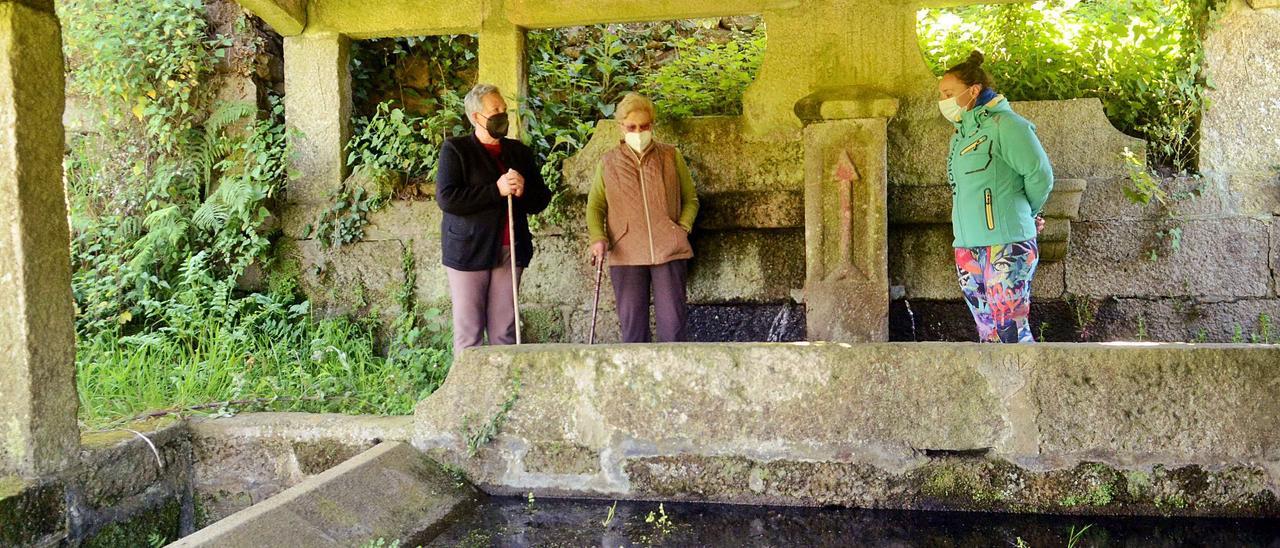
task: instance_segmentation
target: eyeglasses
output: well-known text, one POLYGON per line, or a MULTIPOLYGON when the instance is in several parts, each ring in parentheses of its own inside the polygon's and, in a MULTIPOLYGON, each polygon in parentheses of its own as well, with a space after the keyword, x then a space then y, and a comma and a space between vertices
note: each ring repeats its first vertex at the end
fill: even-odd
POLYGON ((643 124, 629 124, 625 123, 620 126, 627 132, 631 132, 646 131, 651 130, 653 124, 651 122, 643 124))

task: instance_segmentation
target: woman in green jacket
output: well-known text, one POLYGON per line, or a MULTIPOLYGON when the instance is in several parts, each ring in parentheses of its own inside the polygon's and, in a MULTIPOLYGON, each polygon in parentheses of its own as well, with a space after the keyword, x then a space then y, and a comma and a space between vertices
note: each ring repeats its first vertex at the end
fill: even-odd
POLYGON ((1052 168, 1031 123, 1012 111, 1007 100, 992 90, 991 76, 982 68, 983 54, 974 50, 968 60, 948 70, 939 82, 939 107, 944 117, 955 125, 948 158, 948 181, 953 194, 952 215, 956 269, 962 291, 976 322, 980 339, 984 342, 1035 342, 1028 322, 1031 282, 1038 263, 1037 236, 1043 222, 1039 216, 1053 185, 1052 168))

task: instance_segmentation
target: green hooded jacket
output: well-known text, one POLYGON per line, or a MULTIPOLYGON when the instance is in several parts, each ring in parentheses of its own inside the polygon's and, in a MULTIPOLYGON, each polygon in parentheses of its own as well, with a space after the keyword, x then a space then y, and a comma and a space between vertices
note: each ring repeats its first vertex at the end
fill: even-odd
POLYGON ((1004 96, 997 97, 964 113, 951 140, 948 161, 948 181, 953 193, 952 222, 955 247, 973 248, 1031 240, 1037 236, 1034 218, 1045 204, 1053 185, 1052 167, 1035 133, 1035 125, 1013 112, 1004 96))

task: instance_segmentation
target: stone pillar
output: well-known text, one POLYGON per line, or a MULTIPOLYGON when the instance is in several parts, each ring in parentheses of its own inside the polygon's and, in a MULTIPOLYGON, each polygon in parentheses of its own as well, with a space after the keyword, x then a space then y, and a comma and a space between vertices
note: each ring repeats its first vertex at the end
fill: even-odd
POLYGON ((889 303, 887 261, 887 122, 899 110, 896 98, 859 88, 827 91, 804 98, 796 107, 797 115, 810 122, 803 130, 805 166, 805 231, 806 265, 805 300, 808 340, 846 342, 875 342, 887 340, 889 303))
POLYGON ((507 102, 512 118, 510 136, 519 139, 522 129, 518 112, 518 107, 527 94, 526 30, 510 23, 504 13, 501 2, 494 2, 483 24, 479 37, 478 55, 479 59, 478 81, 498 86, 507 102))
POLYGON ((1200 168, 1206 174, 1226 181, 1232 191, 1241 198, 1241 214, 1280 214, 1280 198, 1275 189, 1280 180, 1280 77, 1275 73, 1280 66, 1280 0, 1268 0, 1272 7, 1264 8, 1268 1, 1253 0, 1253 8, 1243 0, 1232 0, 1224 10, 1224 14, 1205 41, 1206 70, 1214 87, 1208 91, 1209 106, 1202 115, 1200 145, 1200 168))
POLYGON ((69 465, 78 453, 79 433, 76 417, 74 305, 70 289, 69 235, 62 177, 64 84, 60 31, 52 0, 25 0, 20 2, 0 1, 0 475, 36 476, 55 472, 69 465))
POLYGON ((288 200, 293 203, 316 204, 326 201, 333 190, 340 187, 348 172, 345 147, 350 137, 352 112, 351 81, 349 63, 350 41, 346 36, 334 33, 293 35, 284 39, 286 121, 293 134, 295 176, 288 185, 288 200))

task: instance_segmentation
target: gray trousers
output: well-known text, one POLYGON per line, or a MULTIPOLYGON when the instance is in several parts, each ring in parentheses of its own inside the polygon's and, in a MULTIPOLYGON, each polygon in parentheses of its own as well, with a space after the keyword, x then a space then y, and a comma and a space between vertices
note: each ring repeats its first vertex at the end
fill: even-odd
MULTIPOLYGON (((453 338, 454 352, 484 344, 484 337, 487 331, 489 345, 506 345, 515 343, 515 317, 512 293, 511 272, 512 264, 510 247, 503 247, 501 264, 497 268, 480 271, 461 271, 446 267, 446 271, 452 300, 453 338)), ((516 272, 518 282, 524 269, 517 267, 516 272)))
POLYGON ((648 266, 613 266, 609 268, 621 326, 622 343, 637 343, 650 342, 649 318, 650 289, 652 293, 659 342, 681 342, 687 340, 687 305, 686 284, 688 260, 674 260, 660 265, 648 266))

